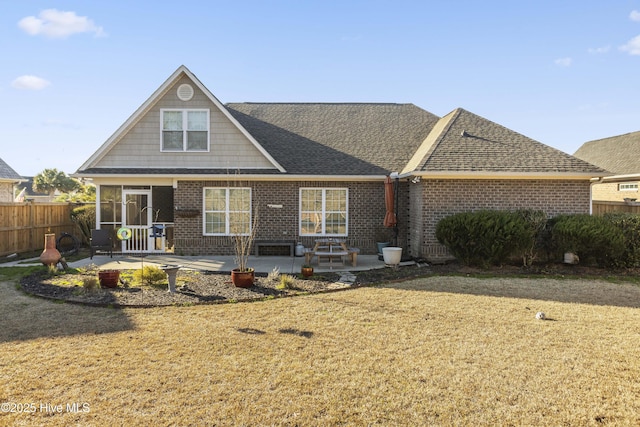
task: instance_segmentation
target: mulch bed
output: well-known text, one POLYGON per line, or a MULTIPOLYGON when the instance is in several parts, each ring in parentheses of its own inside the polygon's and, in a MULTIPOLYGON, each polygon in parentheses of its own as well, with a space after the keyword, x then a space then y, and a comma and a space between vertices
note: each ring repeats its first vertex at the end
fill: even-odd
POLYGON ((90 291, 78 285, 68 285, 71 277, 75 283, 81 282, 84 277, 97 277, 97 272, 87 272, 83 274, 63 275, 50 277, 46 271, 23 277, 20 284, 23 291, 29 294, 46 298, 90 305, 120 307, 149 307, 247 301, 284 297, 308 293, 328 292, 358 286, 401 281, 423 276, 454 274, 460 275, 487 276, 590 277, 608 277, 625 278, 638 277, 638 270, 613 271, 590 267, 561 264, 546 264, 525 269, 520 266, 509 266, 495 267, 485 270, 461 265, 457 263, 441 265, 429 265, 424 262, 415 265, 392 268, 383 268, 359 272, 354 272, 356 279, 354 283, 339 283, 340 276, 336 273, 323 273, 306 279, 295 275, 293 285, 288 289, 276 289, 278 282, 270 279, 265 275, 257 275, 253 286, 249 288, 238 288, 233 285, 229 273, 179 270, 175 294, 167 292, 167 284, 141 287, 121 285, 112 289, 98 289, 90 291))
POLYGON ((118 287, 88 290, 79 285, 68 285, 69 277, 73 278, 74 283, 81 282, 84 277, 96 277, 96 274, 75 274, 49 277, 46 272, 33 274, 22 278, 20 283, 22 290, 29 294, 52 299, 98 306, 127 307, 149 307, 244 301, 291 296, 303 293, 312 293, 347 288, 350 284, 338 283, 338 275, 317 276, 307 279, 296 278, 293 285, 287 289, 277 289, 278 282, 269 279, 265 276, 256 276, 253 287, 247 288, 239 288, 232 285, 230 273, 206 272, 199 272, 188 270, 181 270, 177 276, 176 293, 169 293, 167 284, 140 286, 131 286, 121 283, 118 287))

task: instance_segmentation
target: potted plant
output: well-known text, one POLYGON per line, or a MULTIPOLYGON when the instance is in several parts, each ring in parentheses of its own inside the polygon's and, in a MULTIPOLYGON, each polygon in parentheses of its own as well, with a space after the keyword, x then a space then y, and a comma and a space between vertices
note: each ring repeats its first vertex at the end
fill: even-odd
POLYGON ((383 258, 386 265, 396 266, 400 264, 402 256, 402 247, 386 247, 382 249, 383 251, 383 258))
POLYGON ((234 245, 236 268, 231 271, 231 279, 233 284, 237 287, 247 288, 252 286, 254 281, 254 269, 248 266, 248 259, 256 234, 258 222, 257 211, 253 218, 253 223, 249 225, 248 231, 241 222, 235 220, 232 228, 234 245))
POLYGON ((381 256, 383 252, 382 248, 389 246, 391 243, 391 229, 386 227, 381 227, 383 228, 378 229, 376 233, 375 238, 377 249, 377 253, 381 256))
POLYGON ((102 270, 98 271, 98 275, 101 288, 115 288, 118 286, 119 280, 120 271, 116 269, 110 269, 108 270, 102 270))
POLYGON ((301 267, 301 272, 302 276, 306 277, 310 277, 313 276, 314 270, 312 266, 307 264, 303 264, 301 267))

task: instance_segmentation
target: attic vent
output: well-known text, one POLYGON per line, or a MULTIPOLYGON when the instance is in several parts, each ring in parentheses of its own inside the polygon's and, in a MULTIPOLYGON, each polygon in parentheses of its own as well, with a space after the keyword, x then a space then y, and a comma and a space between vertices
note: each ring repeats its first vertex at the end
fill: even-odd
POLYGON ((177 95, 179 99, 183 101, 187 101, 191 100, 194 94, 194 91, 191 85, 187 84, 182 84, 178 87, 177 91, 177 95))

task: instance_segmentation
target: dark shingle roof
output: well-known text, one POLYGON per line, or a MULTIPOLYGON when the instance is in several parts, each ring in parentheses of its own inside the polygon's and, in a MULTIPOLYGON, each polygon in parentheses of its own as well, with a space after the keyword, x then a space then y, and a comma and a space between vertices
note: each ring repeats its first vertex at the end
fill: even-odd
POLYGON ((600 168, 506 128, 463 109, 457 109, 442 119, 446 124, 443 129, 436 126, 435 131, 441 131, 430 150, 420 163, 418 169, 424 171, 494 172, 535 173, 586 173, 601 174, 605 171, 600 168))
POLYGON ((574 155, 579 158, 599 166, 617 175, 635 174, 640 173, 640 165, 638 161, 640 157, 640 131, 591 141, 585 143, 578 149, 574 155))
POLYGON ((7 180, 20 180, 23 178, 14 170, 5 162, 0 158, 0 179, 7 180))
POLYGON ((380 175, 402 170, 437 121, 438 117, 412 104, 361 104, 357 103, 341 104, 314 103, 232 103, 226 105, 229 111, 252 136, 286 169, 288 174, 341 175, 380 175))

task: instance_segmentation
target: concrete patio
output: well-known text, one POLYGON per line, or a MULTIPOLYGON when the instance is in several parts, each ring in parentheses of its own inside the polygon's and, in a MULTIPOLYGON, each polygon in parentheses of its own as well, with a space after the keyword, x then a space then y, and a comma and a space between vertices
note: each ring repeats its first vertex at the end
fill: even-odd
MULTIPOLYGON (((141 256, 116 254, 112 258, 107 255, 95 255, 93 259, 87 258, 68 263, 73 268, 83 267, 94 264, 103 269, 138 269, 142 264, 159 266, 166 265, 179 265, 185 268, 207 271, 219 271, 228 272, 235 268, 234 256, 178 256, 170 254, 148 255, 141 256)), ((304 257, 276 256, 249 256, 248 265, 255 269, 256 273, 270 273, 275 267, 279 268, 280 273, 297 274, 304 262, 304 257)), ((379 260, 377 255, 358 255, 356 268, 349 264, 335 261, 331 264, 324 262, 320 265, 315 262, 311 264, 316 272, 332 272, 362 271, 385 267, 384 262, 379 260)), ((41 265, 38 258, 2 263, 0 267, 41 265)))

